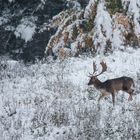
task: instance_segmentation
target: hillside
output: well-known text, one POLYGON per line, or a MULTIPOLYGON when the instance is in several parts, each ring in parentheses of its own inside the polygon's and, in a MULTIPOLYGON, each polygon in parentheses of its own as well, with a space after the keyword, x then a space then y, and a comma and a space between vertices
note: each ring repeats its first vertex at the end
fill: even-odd
POLYGON ((129 0, 48 0, 0 0, 0 91, 0 140, 139 140, 140 138, 140 57, 140 0, 133 1, 129 0), (107 65, 107 71, 97 77, 103 82, 108 79, 117 78, 123 76, 128 76, 134 79, 135 86, 135 90, 132 101, 128 101, 128 94, 122 91, 116 94, 115 107, 113 107, 111 95, 98 102, 98 99, 101 93, 93 86, 88 86, 89 79, 89 73, 93 73, 93 61, 96 62, 98 73, 101 71, 100 61, 104 61, 107 65))
POLYGON ((139 0, 134 1, 128 0, 95 0, 85 1, 81 0, 77 1, 71 0, 73 1, 53 0, 29 1, 11 0, 7 1, 1 0, 0 29, 1 33, 0 36, 1 45, 0 54, 8 54, 11 58, 16 60, 21 59, 27 62, 31 61, 34 62, 38 59, 42 59, 47 56, 52 55, 55 60, 62 52, 68 56, 77 56, 85 53, 93 55, 97 53, 107 53, 117 49, 123 50, 130 46, 136 48, 140 47, 140 20, 139 16, 140 8, 140 4, 139 0))
MULTIPOLYGON (((89 79, 88 74, 92 72, 93 57, 89 57, 69 58, 63 61, 59 60, 54 61, 50 60, 46 64, 38 63, 27 67, 23 64, 12 60, 6 60, 2 61, 3 71, 1 68, 0 75, 1 79, 0 84, 0 92, 1 90, 0 99, 0 134, 1 140, 35 140, 33 139, 42 140, 82 140, 102 140, 113 139, 124 140, 133 139, 138 140, 140 137, 140 98, 139 94, 140 88, 139 84, 140 80, 140 64, 139 66, 140 58, 140 50, 127 49, 126 52, 117 51, 105 57, 104 60, 107 64, 107 71, 98 78, 102 81, 123 76, 129 76, 133 78, 136 86, 135 90, 135 94, 132 101, 128 101, 128 94, 120 91, 116 96, 116 100, 115 107, 113 107, 111 96, 108 96, 106 100, 102 99, 98 105, 98 99, 101 93, 92 86, 88 86, 89 79)), ((101 67, 98 63, 103 59, 99 54, 95 58, 99 70, 100 72, 101 67)))

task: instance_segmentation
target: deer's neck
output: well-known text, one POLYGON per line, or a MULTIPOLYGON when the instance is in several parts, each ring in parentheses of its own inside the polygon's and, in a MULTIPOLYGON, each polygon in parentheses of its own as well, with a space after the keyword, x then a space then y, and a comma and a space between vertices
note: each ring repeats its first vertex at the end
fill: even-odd
POLYGON ((95 88, 100 89, 102 88, 102 82, 98 79, 96 79, 94 83, 95 88))

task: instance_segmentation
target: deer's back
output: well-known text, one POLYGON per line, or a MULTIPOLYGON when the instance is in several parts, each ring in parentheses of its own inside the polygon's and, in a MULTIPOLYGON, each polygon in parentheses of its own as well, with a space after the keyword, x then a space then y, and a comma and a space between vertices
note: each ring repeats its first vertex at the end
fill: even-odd
POLYGON ((116 90, 117 91, 122 90, 126 91, 130 89, 132 85, 134 85, 133 79, 129 77, 121 77, 113 79, 106 80, 108 81, 103 82, 103 88, 107 88, 105 89, 110 92, 112 89, 112 91, 116 90))

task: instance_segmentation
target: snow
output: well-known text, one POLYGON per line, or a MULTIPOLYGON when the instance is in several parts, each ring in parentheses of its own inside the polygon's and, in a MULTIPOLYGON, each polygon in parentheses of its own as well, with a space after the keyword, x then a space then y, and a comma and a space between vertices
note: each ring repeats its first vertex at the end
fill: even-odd
MULTIPOLYGON (((47 45, 45 53, 46 51, 47 53, 48 48, 50 48, 50 45, 53 51, 56 55, 57 57, 58 55, 60 47, 61 48, 66 48, 64 47, 65 45, 63 33, 68 32, 69 34, 69 39, 73 40, 72 38, 74 30, 75 30, 74 28, 79 26, 79 24, 84 20, 80 20, 79 18, 82 12, 76 11, 77 12, 73 14, 72 12, 71 15, 67 16, 67 12, 65 16, 68 17, 64 20, 61 20, 60 24, 55 34, 52 36, 51 37, 47 45), (72 18, 74 17, 76 16, 76 20, 72 18), (59 39, 58 40, 57 42, 55 38, 59 39), (69 21, 71 21, 71 24, 69 24, 69 21)), ((78 41, 76 38, 76 42, 72 44, 71 52, 72 50, 73 54, 76 50, 76 48, 73 48, 77 42, 78 41)), ((60 14, 59 14, 53 18, 54 20, 58 18, 58 19, 63 17, 61 17, 61 14, 60 14)), ((52 24, 51 26, 53 26, 52 24)))
MULTIPOLYGON (((43 63, 39 62, 33 65, 26 66, 21 62, 0 58, 1 62, 0 63, 0 136, 2 140, 9 140, 13 139, 26 140, 30 140, 34 139, 39 140, 65 140, 70 139, 74 140, 81 139, 85 140, 90 139, 94 140, 101 139, 140 139, 140 122, 139 118, 140 114, 140 98, 139 94, 140 88, 139 84, 140 80, 140 49, 133 49, 133 47, 128 47, 123 46, 123 42, 122 29, 120 25, 114 27, 112 18, 106 8, 103 0, 100 0, 97 6, 97 12, 94 22, 93 33, 93 41, 95 46, 99 48, 98 43, 101 45, 99 49, 100 53, 97 53, 95 57, 89 56, 83 56, 67 58, 63 60, 59 59, 55 61, 51 59, 47 59, 47 61, 43 63), (133 97, 133 101, 128 102, 128 94, 121 91, 116 96, 116 100, 115 107, 112 106, 112 100, 110 96, 105 100, 104 98, 98 105, 98 98, 101 93, 92 86, 88 86, 89 79, 88 75, 93 72, 93 60, 95 61, 99 72, 101 71, 101 67, 100 63, 102 60, 106 62, 108 70, 98 77, 102 81, 123 76, 128 76, 133 78, 136 86, 135 89, 135 95, 133 97), (112 48, 113 52, 106 55, 102 55, 109 39, 112 43, 112 48), (6 69, 1 65, 6 64, 6 69)), ((72 38, 72 34, 73 26, 78 27, 81 22, 88 19, 97 0, 90 0, 84 12, 84 19, 79 18, 82 12, 78 12, 69 16, 66 14, 60 22, 61 23, 54 37, 58 35, 62 30, 70 33, 69 37, 72 38), (72 23, 65 27, 65 25, 69 19, 72 23), (76 15, 76 20, 73 21, 73 15, 76 15)), ((16 28, 15 32, 16 38, 20 37, 27 42, 31 40, 37 28, 35 24, 36 19, 32 18, 24 18, 16 28)), ((135 32, 139 38, 140 31, 139 14, 140 0, 134 1, 126 0, 122 0, 125 4, 130 1, 127 14, 134 16, 135 32)), ((82 42, 83 34, 77 36, 76 40, 71 43, 71 52, 76 54, 77 50, 78 42, 82 42)), ((65 45, 64 41, 62 36, 53 49, 54 53, 59 51, 59 49, 65 45)), ((6 18, 0 17, 0 26, 9 21, 6 18)), ((79 3, 75 2, 74 8, 80 9, 79 3)), ((41 0, 41 4, 45 4, 46 0, 41 0)), ((59 15, 53 18, 55 19, 59 19, 59 15)), ((14 2, 14 0, 9 0, 9 2, 14 2)), ((56 25, 51 25, 55 27, 56 25)))
POLYGON ((133 1, 129 0, 122 0, 124 7, 125 10, 128 6, 128 9, 127 13, 130 17, 131 18, 132 18, 134 26, 135 33, 139 38, 140 36, 140 22, 139 24, 140 18, 139 16, 140 12, 140 0, 133 1))
POLYGON ((48 0, 41 0, 41 1, 45 6, 45 2, 48 0))
POLYGON ((0 26, 8 22, 9 20, 5 17, 0 17, 0 26))
POLYGON ((21 25, 20 23, 16 28, 15 32, 14 33, 17 38, 20 37, 26 41, 24 42, 27 42, 31 40, 35 32, 36 26, 32 21, 29 21, 29 19, 22 19, 21 21, 21 25))
POLYGON ((104 4, 104 2, 100 2, 98 5, 97 9, 97 13, 94 23, 95 21, 95 28, 94 26, 95 33, 93 37, 94 44, 96 48, 97 49, 101 52, 104 52, 104 48, 105 50, 107 40, 110 40, 111 42, 112 38, 112 20, 109 14, 106 10, 104 4))
POLYGON ((81 10, 81 6, 79 2, 77 1, 75 1, 67 0, 67 7, 69 7, 76 10, 81 10))
POLYGON ((112 46, 113 50, 120 49, 124 49, 123 42, 122 37, 123 39, 123 37, 120 30, 116 29, 114 29, 113 32, 112 42, 112 46))
POLYGON ((11 3, 12 2, 15 2, 15 0, 7 0, 11 3))
POLYGON ((106 5, 106 1, 104 0, 99 1, 95 0, 90 0, 84 11, 84 17, 79 16, 83 14, 81 9, 81 12, 77 11, 68 16, 67 13, 69 11, 63 12, 62 12, 53 18, 52 23, 53 27, 54 25, 58 27, 57 31, 54 36, 52 36, 48 43, 46 47, 46 54, 48 50, 48 49, 52 48, 53 51, 56 56, 58 56, 60 47, 61 48, 66 48, 64 47, 69 46, 71 53, 72 57, 79 53, 83 53, 82 49, 84 50, 89 49, 85 44, 86 37, 88 37, 92 38, 92 40, 93 46, 89 46, 95 51, 102 54, 106 53, 110 51, 118 50, 118 49, 122 50, 132 45, 133 44, 134 44, 138 45, 134 47, 140 46, 139 45, 139 38, 140 26, 139 22, 140 20, 139 16, 140 10, 139 5, 140 5, 139 1, 122 0, 123 8, 124 6, 124 12, 126 8, 126 14, 117 12, 113 14, 106 5), (83 32, 77 32, 77 36, 74 36, 74 30, 76 33, 76 27, 80 26, 78 25, 83 25, 83 32), (64 42, 64 38, 63 33, 66 33, 65 32, 69 33, 67 41, 64 42), (87 31, 86 27, 89 23, 91 30, 92 31, 87 31), (74 21, 71 19, 75 19, 72 17, 77 17, 74 21), (53 25, 53 20, 57 23, 53 25), (92 26, 91 22, 93 22, 93 27, 90 26, 92 26), (133 35, 134 34, 137 36, 132 37, 133 35), (85 24, 83 23, 87 23, 87 25, 85 24), (75 37, 73 40, 73 36, 75 37), (114 15, 109 15, 112 14, 114 15))
POLYGON ((85 9, 84 15, 84 19, 85 17, 86 19, 90 17, 93 9, 92 9, 96 3, 98 1, 96 0, 90 0, 88 4, 85 9))
POLYGON ((122 137, 131 138, 133 132, 138 139, 139 125, 139 118, 136 117, 139 109, 139 104, 140 98, 138 93, 133 97, 133 101, 129 102, 127 101, 128 95, 122 92, 116 95, 116 104, 114 108, 112 106, 112 101, 110 96, 107 100, 101 100, 100 104, 99 106, 97 101, 100 94, 93 86, 89 87, 87 84, 89 80, 88 74, 93 72, 92 67, 93 60, 95 61, 99 72, 101 71, 101 67, 100 63, 103 59, 107 64, 107 71, 98 77, 102 81, 123 76, 129 76, 134 79, 136 86, 136 94, 139 90, 138 75, 140 76, 140 49, 135 50, 131 48, 128 48, 124 51, 117 50, 107 56, 97 55, 95 58, 82 56, 78 58, 68 58, 64 60, 49 61, 44 64, 40 63, 26 67, 24 64, 11 60, 5 60, 7 67, 5 70, 0 72, 1 77, 0 86, 1 95, 0 98, 0 118, 2 118, 0 122, 0 135, 2 139, 10 139, 15 136, 19 137, 20 140, 29 139, 31 140, 35 138, 39 140, 41 139, 54 140, 58 139, 61 140, 70 138, 76 140, 77 136, 81 139, 93 138, 92 134, 96 133, 95 138, 99 137, 103 139, 109 139, 113 136, 116 140, 122 137), (128 131, 129 128, 134 131, 130 132, 131 136, 125 135, 128 131), (10 114, 15 111, 17 112, 10 117, 8 114, 10 114), (100 105, 100 111, 97 110, 100 105), (8 134, 6 129, 7 127, 9 133, 8 134), (105 131, 109 131, 106 135, 105 131))
POLYGON ((135 0, 137 1, 130 1, 128 12, 131 13, 132 13, 135 26, 135 32, 138 37, 140 37, 140 15, 139 17, 140 13, 140 0, 135 0))

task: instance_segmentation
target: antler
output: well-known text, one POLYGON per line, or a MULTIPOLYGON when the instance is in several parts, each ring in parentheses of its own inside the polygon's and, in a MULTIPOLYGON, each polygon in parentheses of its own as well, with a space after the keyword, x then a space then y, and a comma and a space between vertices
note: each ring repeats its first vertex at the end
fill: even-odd
POLYGON ((93 75, 97 70, 97 69, 95 61, 93 61, 93 75))
POLYGON ((93 62, 93 74, 89 73, 91 75, 89 77, 93 76, 93 75, 97 70, 96 64, 94 60, 93 62))
POLYGON ((107 66, 105 62, 101 61, 103 62, 100 63, 102 67, 102 69, 101 73, 100 73, 97 75, 95 76, 99 76, 100 75, 107 70, 107 66))

